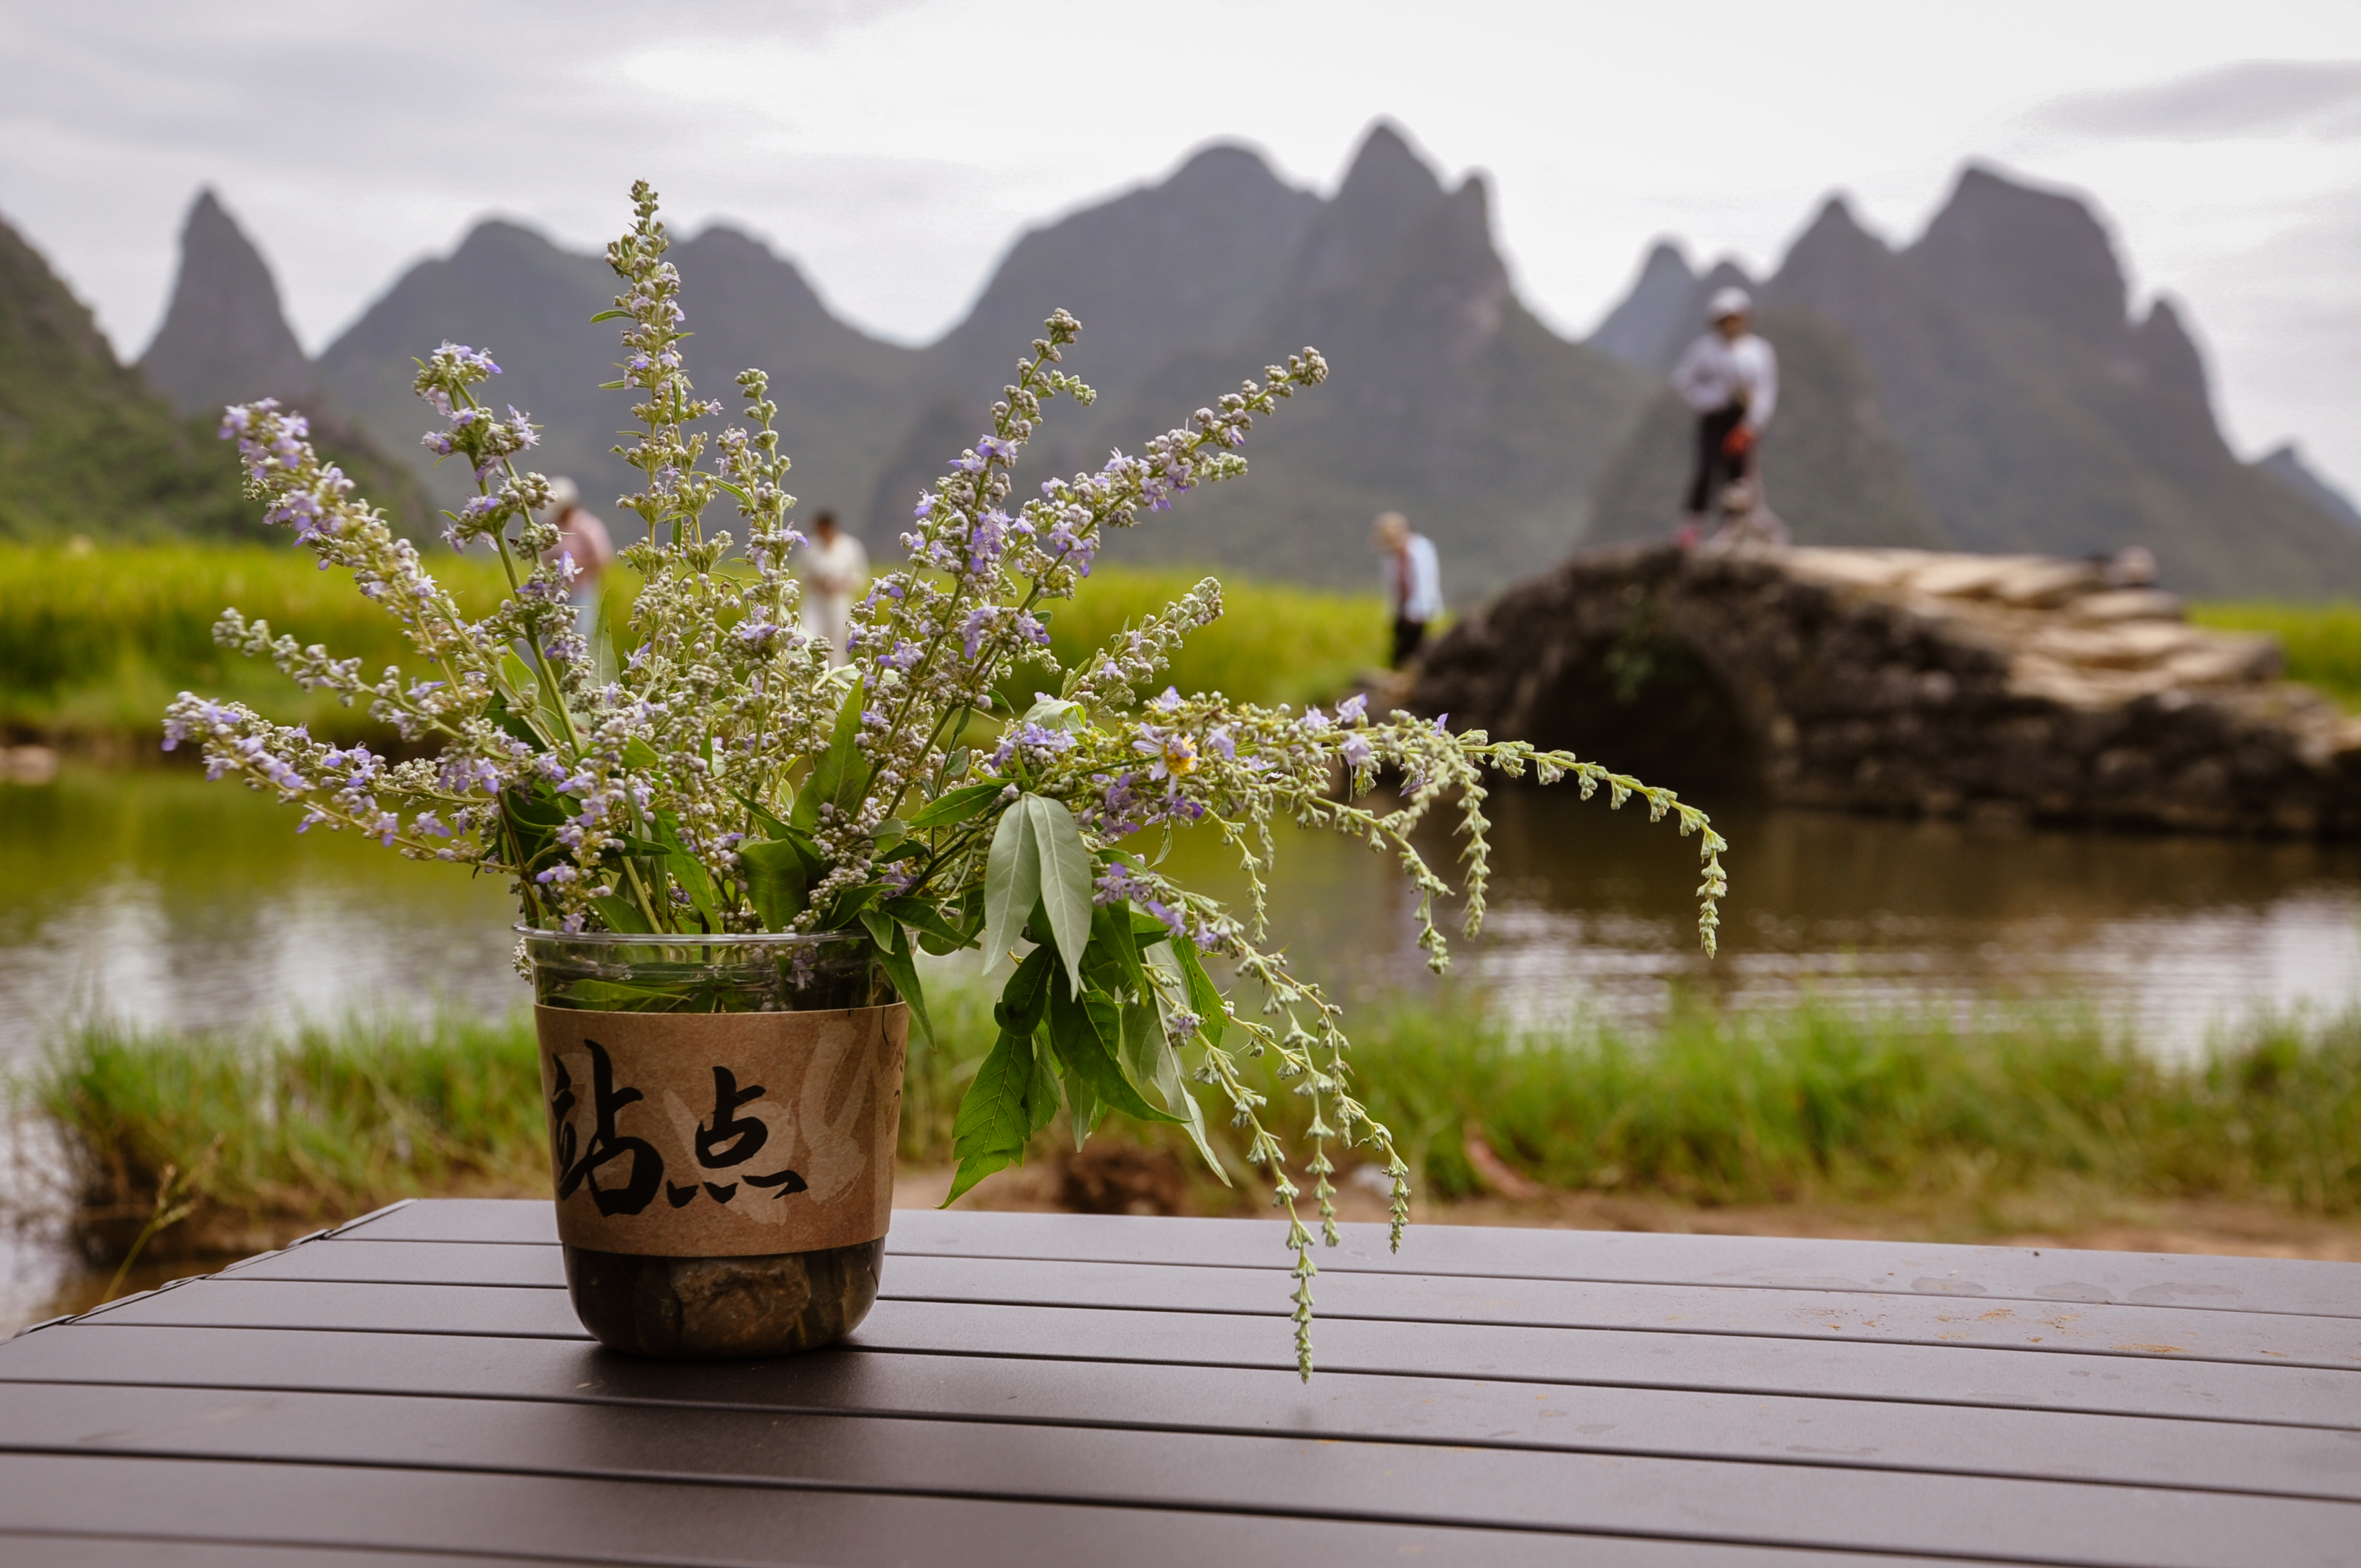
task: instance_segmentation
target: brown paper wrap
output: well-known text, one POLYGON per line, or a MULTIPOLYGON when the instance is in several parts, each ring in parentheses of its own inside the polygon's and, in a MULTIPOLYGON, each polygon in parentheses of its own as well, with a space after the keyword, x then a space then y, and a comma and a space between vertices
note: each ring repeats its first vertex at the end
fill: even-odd
POLYGON ((535 1007, 544 1102, 549 1113, 559 1234, 569 1245, 611 1253, 678 1258, 799 1253, 877 1240, 888 1231, 908 1016, 906 1004, 865 1009, 752 1014, 631 1014, 535 1007))

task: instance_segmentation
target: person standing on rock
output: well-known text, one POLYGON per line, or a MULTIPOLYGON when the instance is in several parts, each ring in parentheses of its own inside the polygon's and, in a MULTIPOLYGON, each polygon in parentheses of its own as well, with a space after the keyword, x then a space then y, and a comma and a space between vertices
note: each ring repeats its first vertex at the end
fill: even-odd
POLYGON ((803 629, 809 635, 827 640, 831 649, 830 663, 840 667, 849 661, 845 648, 851 604, 867 576, 868 564, 862 544, 840 528, 833 511, 820 511, 814 521, 812 536, 806 547, 802 573, 804 587, 800 611, 803 629))
POLYGON ((1436 551, 1429 539, 1412 531, 1403 514, 1389 511, 1376 519, 1373 534, 1392 620, 1391 667, 1399 670, 1420 652, 1430 623, 1440 618, 1444 610, 1436 551))
POLYGON ((1681 537, 1686 544, 1702 536, 1708 509, 1734 486, 1747 486, 1747 512, 1760 506, 1752 489, 1757 444, 1775 408, 1777 398, 1777 359, 1769 343, 1750 331, 1752 302, 1745 291, 1732 287, 1717 291, 1707 311, 1710 328, 1687 348, 1672 375, 1673 389, 1698 416, 1695 468, 1686 499, 1681 537))
POLYGON ((560 477, 551 480, 551 502, 545 518, 558 529, 559 537, 546 557, 554 563, 562 557, 569 560, 574 573, 568 594, 577 613, 577 631, 586 643, 594 641, 599 623, 603 576, 617 554, 603 521, 581 507, 578 488, 571 478, 560 477))

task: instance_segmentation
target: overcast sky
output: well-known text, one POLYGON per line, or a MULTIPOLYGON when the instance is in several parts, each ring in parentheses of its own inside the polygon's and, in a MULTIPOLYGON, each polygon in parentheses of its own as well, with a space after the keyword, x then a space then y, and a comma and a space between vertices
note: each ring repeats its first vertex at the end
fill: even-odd
POLYGON ((725 215, 794 256, 839 313, 881 336, 919 343, 953 323, 1021 228, 1161 173, 1209 139, 1246 141, 1296 181, 1327 191, 1370 119, 1393 116, 1446 172, 1491 175, 1499 239, 1532 304, 1569 334, 1593 324, 1659 233, 1766 269, 1827 192, 1848 191, 1863 218, 1896 242, 1914 237, 1968 157, 2095 196, 2143 298, 2159 290, 2188 302, 2234 442, 2251 456, 2291 436, 2349 490, 2361 485, 2361 3, 2244 0, 2237 4, 1719 5, 1254 0, 915 0, 629 6, 596 0, 448 5, 0 0, 0 210, 93 305, 120 352, 135 357, 160 319, 181 216, 196 188, 212 182, 274 264, 299 335, 323 346, 412 260, 448 249, 477 217, 499 212, 588 247, 622 225, 630 180, 651 177, 684 228, 725 215))

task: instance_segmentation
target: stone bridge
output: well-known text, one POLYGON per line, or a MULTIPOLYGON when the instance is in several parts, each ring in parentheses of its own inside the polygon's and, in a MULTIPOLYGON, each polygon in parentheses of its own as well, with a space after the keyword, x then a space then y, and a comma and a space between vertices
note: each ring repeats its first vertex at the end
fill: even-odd
POLYGON ((1689 793, 1874 811, 2284 835, 2361 833, 2361 727, 2315 691, 2283 680, 2276 642, 2191 627, 2171 595, 2114 582, 2104 565, 2040 557, 1813 548, 1713 553, 1653 545, 1588 552, 1511 588, 1433 643, 1411 685, 1408 706, 1463 728, 1570 750, 1689 793))

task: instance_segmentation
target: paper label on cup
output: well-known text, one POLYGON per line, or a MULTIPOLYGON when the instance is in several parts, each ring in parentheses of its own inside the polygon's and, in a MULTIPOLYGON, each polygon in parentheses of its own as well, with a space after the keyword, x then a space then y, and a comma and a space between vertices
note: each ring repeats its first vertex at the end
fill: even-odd
POLYGON ((795 1253, 877 1240, 888 1228, 908 1018, 906 1004, 848 1010, 735 1014, 624 1014, 535 1007, 544 1102, 548 1112, 560 1236, 573 1245, 627 1255, 697 1257, 795 1253))

